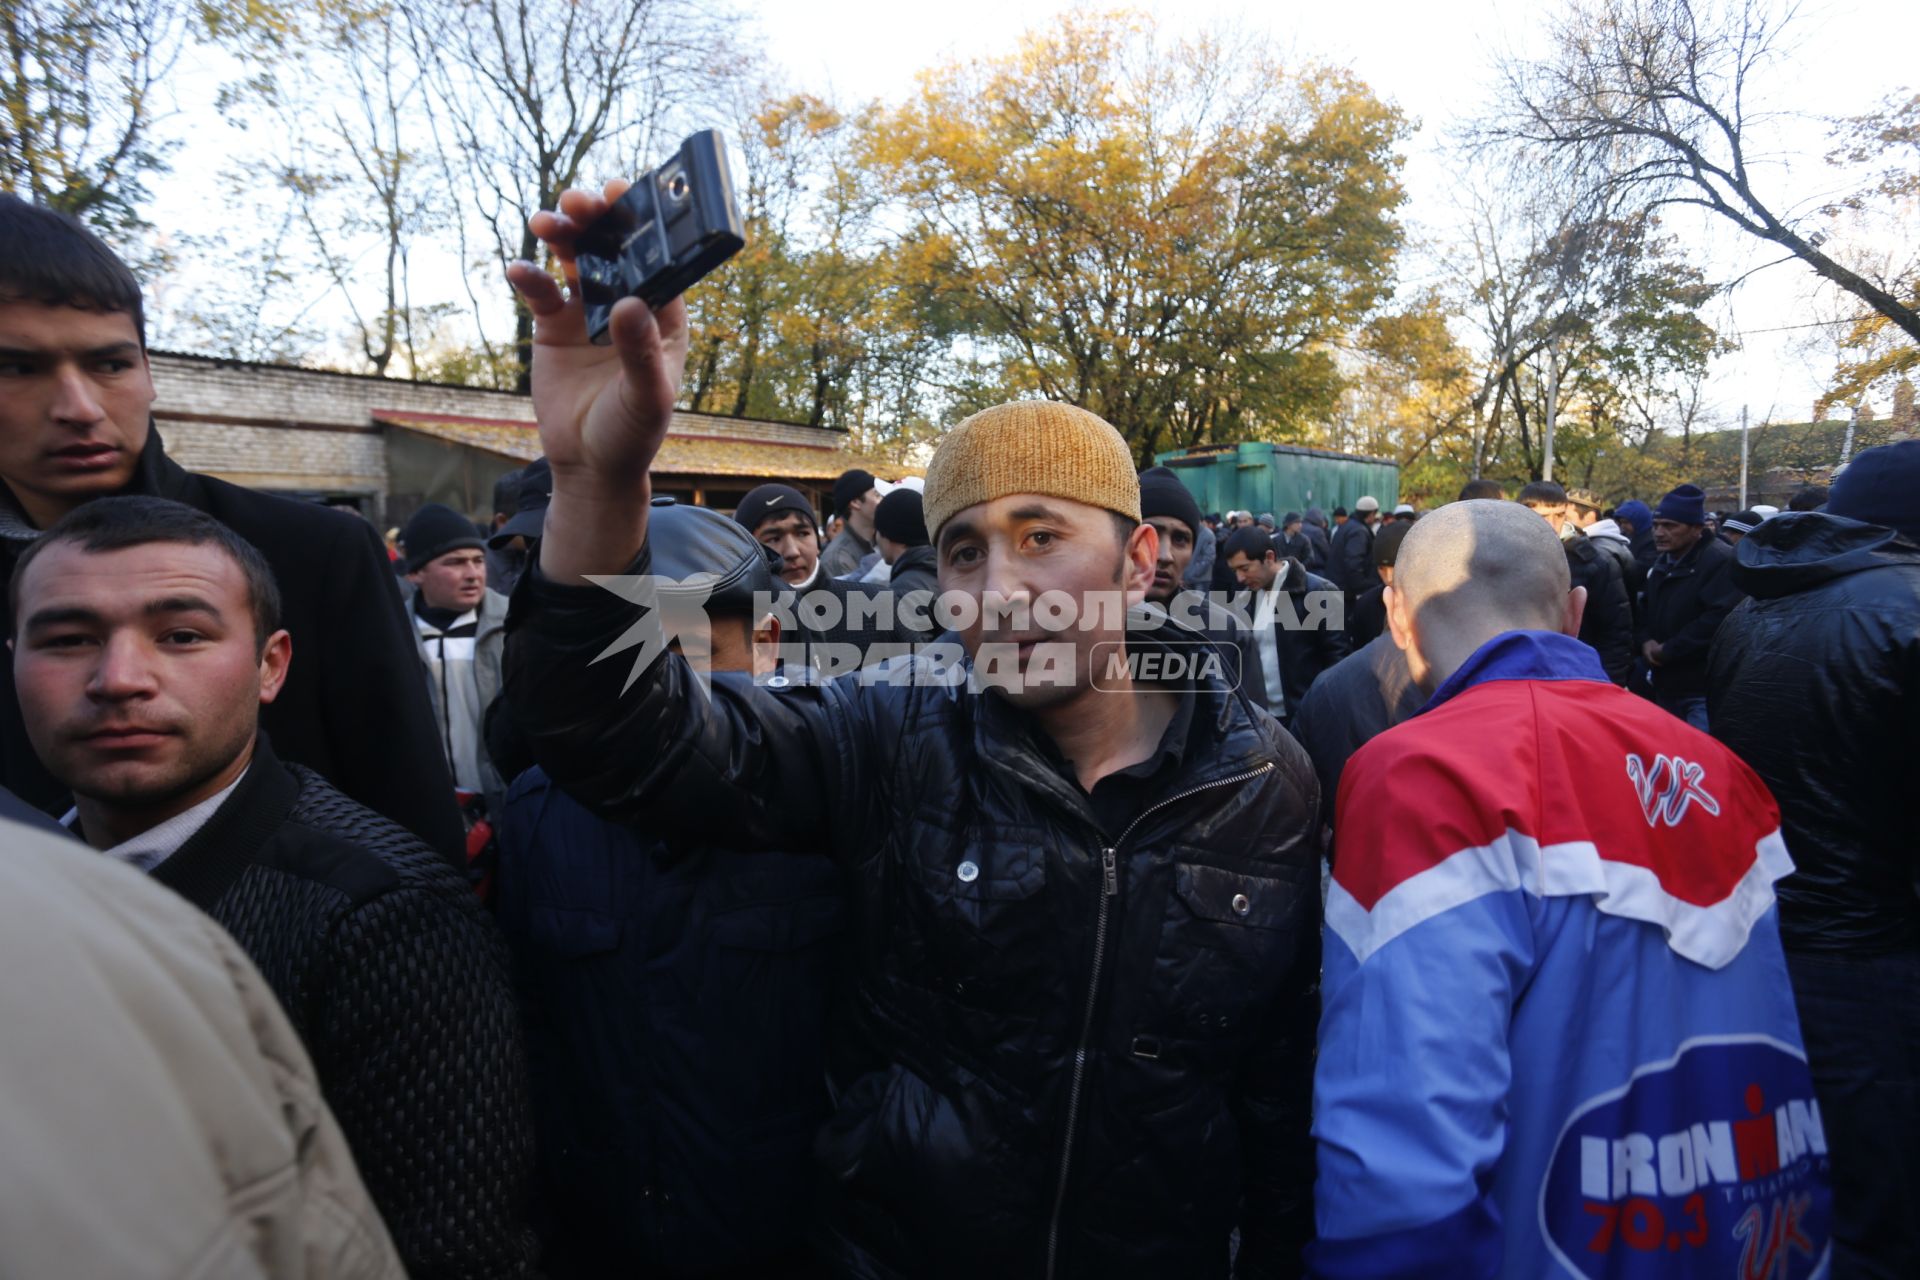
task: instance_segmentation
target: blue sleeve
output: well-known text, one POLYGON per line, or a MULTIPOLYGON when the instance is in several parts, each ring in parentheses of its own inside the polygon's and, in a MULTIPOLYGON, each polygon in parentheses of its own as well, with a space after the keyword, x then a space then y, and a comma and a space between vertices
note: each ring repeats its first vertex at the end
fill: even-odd
POLYGON ((1337 886, 1328 905, 1314 1130, 1318 1148, 1317 1241, 1308 1252, 1311 1274, 1318 1277, 1494 1277, 1502 1258, 1501 1228, 1489 1188, 1505 1144, 1511 1064, 1507 1037, 1513 1005, 1533 965, 1530 899, 1519 889, 1496 889, 1432 914, 1379 942, 1380 906, 1397 915, 1436 888, 1448 869, 1444 864, 1401 886, 1369 916, 1337 886))

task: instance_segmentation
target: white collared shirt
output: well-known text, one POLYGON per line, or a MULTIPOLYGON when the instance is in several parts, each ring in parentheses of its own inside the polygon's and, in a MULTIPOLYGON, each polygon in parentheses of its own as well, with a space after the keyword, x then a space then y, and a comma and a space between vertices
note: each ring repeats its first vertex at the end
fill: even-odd
MULTIPOLYGON (((203 827, 237 787, 250 769, 250 765, 231 784, 212 796, 135 836, 101 852, 148 873, 175 853, 203 827)), ((77 833, 77 808, 68 812, 61 823, 77 833)))
POLYGON ((1278 719, 1286 714, 1284 690, 1281 678, 1275 624, 1278 596, 1280 592, 1280 579, 1276 578, 1274 585, 1258 595, 1254 618, 1255 636, 1258 646, 1263 677, 1267 688, 1269 713, 1278 719))

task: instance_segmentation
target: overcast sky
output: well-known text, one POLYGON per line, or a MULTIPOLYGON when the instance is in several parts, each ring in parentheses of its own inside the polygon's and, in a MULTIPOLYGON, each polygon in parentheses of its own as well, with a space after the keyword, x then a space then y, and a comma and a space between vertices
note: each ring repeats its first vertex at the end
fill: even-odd
MULTIPOLYGON (((1442 153, 1447 132, 1484 106, 1496 52, 1532 45, 1546 4, 1499 0, 1360 0, 1231 4, 1226 0, 1136 0, 1173 34, 1228 23, 1268 36, 1295 59, 1345 64, 1420 124, 1407 149, 1405 219, 1421 238, 1444 242, 1452 224, 1456 163, 1442 153)), ((766 51, 794 89, 819 93, 846 107, 911 93, 916 71, 949 58, 987 56, 1011 50, 1021 33, 1049 23, 1074 6, 1061 0, 970 0, 954 5, 903 6, 896 0, 738 0, 758 26, 766 51)), ((1901 85, 1919 88, 1920 4, 1913 0, 1815 0, 1800 11, 1783 74, 1761 88, 1765 106, 1788 115, 1761 139, 1757 150, 1774 158, 1758 183, 1780 208, 1816 203, 1842 180, 1821 159, 1827 144, 1823 117, 1863 113, 1901 85)), ((1745 403, 1755 418, 1804 419, 1831 370, 1832 352, 1806 324, 1816 316, 1815 277, 1797 262, 1759 270, 1708 314, 1722 332, 1741 335, 1742 350, 1717 362, 1707 396, 1714 419, 1731 426, 1745 403)), ((195 79, 207 93, 225 77, 218 69, 182 67, 181 108, 170 127, 190 141, 172 176, 156 183, 155 223, 164 228, 222 214, 218 188, 206 180, 214 136, 224 137, 238 153, 245 141, 193 95, 195 79)), ((1674 210, 1668 221, 1715 280, 1733 280, 1781 255, 1708 215, 1674 210)), ((414 257, 418 268, 445 283, 448 301, 460 297, 452 256, 435 266, 436 245, 422 245, 414 257)), ((1402 278, 1415 283, 1431 269, 1410 254, 1402 278)), ((1908 225, 1901 234, 1912 245, 1920 230, 1908 225)))

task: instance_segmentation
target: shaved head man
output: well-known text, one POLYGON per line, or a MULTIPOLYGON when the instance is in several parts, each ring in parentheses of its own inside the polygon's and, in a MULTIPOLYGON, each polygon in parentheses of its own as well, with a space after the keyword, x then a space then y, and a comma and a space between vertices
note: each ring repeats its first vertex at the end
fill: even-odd
POLYGON ((1561 544, 1547 525, 1524 507, 1500 501, 1473 500, 1449 504, 1430 513, 1411 528, 1399 548, 1392 585, 1386 593, 1389 626, 1396 643, 1406 652, 1414 681, 1430 693, 1484 644, 1504 631, 1531 630, 1577 636, 1586 598, 1585 588, 1572 589, 1561 544))
POLYGON ((1322 1015, 1314 1094, 1318 1239, 1308 1247, 1308 1271, 1327 1280, 1560 1274, 1567 1258, 1593 1259, 1592 1275, 1735 1275, 1746 1238, 1774 1223, 1776 1277, 1824 1274, 1832 1220, 1826 1143, 1785 968, 1772 883, 1791 872, 1774 801, 1755 774, 1722 744, 1610 682, 1597 654, 1576 638, 1584 600, 1550 526, 1520 504, 1472 499, 1425 515, 1404 538, 1388 598, 1392 633, 1429 698, 1421 712, 1361 746, 1341 774, 1323 950, 1322 1015), (1765 1152, 1764 1180, 1733 1162, 1736 1141, 1765 1152), (1716 1167, 1708 1135, 1737 1134, 1716 1167), (1669 1224, 1664 1235, 1643 1233, 1643 1219, 1669 1224))

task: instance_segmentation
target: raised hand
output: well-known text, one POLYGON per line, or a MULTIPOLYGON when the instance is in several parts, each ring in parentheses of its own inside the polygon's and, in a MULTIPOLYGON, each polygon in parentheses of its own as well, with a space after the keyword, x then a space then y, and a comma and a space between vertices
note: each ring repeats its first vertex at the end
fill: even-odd
POLYGON ((510 265, 507 278, 534 314, 532 393, 542 444, 553 471, 554 492, 541 545, 541 566, 548 575, 567 582, 584 574, 622 572, 643 540, 650 489, 647 472, 669 428, 687 355, 688 329, 684 306, 677 298, 656 313, 636 298, 621 301, 613 311, 610 346, 594 346, 587 336, 573 251, 578 235, 627 189, 627 182, 613 182, 600 195, 572 189, 561 196, 558 210, 536 213, 529 227, 561 263, 570 291, 566 293, 539 265, 522 261, 510 265))

